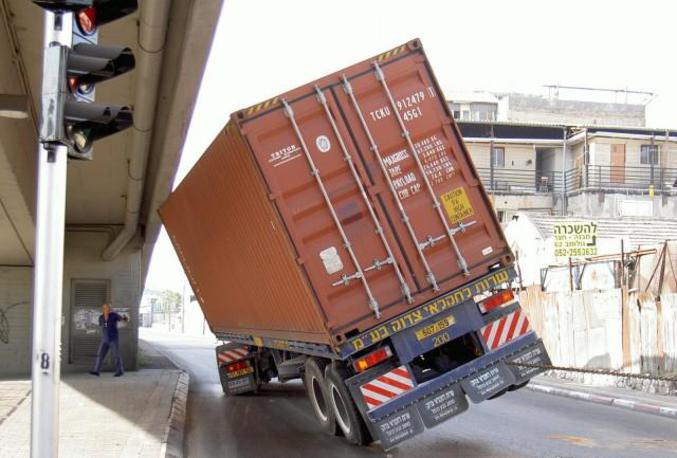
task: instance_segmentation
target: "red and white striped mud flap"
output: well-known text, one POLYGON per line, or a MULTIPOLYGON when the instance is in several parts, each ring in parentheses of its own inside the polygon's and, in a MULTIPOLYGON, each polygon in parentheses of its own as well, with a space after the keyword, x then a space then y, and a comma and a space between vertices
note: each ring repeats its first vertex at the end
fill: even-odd
POLYGON ((531 331, 530 325, 525 313, 519 307, 515 311, 496 320, 485 325, 481 330, 482 337, 486 343, 489 350, 494 350, 514 339, 531 331))
POLYGON ((414 387, 414 380, 408 369, 403 365, 383 374, 360 386, 360 390, 368 410, 372 410, 377 407, 385 403, 410 390, 414 387))
POLYGON ((225 349, 219 351, 217 357, 220 364, 226 364, 246 358, 249 354, 249 349, 244 346, 240 347, 236 347, 225 349))

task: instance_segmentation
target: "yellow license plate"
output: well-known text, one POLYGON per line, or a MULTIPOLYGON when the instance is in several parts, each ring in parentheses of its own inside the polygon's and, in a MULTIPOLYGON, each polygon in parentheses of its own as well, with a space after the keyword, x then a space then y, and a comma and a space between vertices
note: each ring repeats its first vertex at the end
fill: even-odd
POLYGON ((228 378, 235 378, 250 374, 254 371, 253 367, 249 367, 247 368, 242 369, 233 372, 227 373, 228 378))
POLYGON ((425 327, 416 331, 415 333, 417 340, 421 341, 441 331, 446 329, 455 324, 455 320, 453 316, 449 316, 431 325, 425 327))

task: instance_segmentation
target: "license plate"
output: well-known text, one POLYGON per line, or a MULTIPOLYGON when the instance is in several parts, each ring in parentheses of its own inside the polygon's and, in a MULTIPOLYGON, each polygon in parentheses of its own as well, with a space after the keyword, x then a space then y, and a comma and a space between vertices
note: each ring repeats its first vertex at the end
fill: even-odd
POLYGON ((253 373, 253 367, 249 367, 247 368, 241 369, 237 371, 227 373, 228 378, 236 378, 244 376, 253 373))
POLYGON ((455 322, 454 316, 449 316, 441 320, 440 320, 433 324, 417 330, 415 334, 418 341, 424 340, 425 339, 452 326, 455 322))

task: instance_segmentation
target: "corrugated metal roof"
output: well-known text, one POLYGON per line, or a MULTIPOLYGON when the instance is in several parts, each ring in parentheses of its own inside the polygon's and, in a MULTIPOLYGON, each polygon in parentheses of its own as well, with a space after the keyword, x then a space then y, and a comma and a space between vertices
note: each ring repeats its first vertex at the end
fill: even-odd
POLYGON ((626 218, 612 218, 567 217, 540 215, 535 215, 520 213, 519 218, 528 218, 534 225, 544 239, 552 237, 554 224, 569 221, 594 221, 598 226, 597 232, 599 237, 604 239, 625 238, 630 244, 629 249, 636 249, 639 245, 643 246, 654 245, 662 243, 666 240, 677 240, 677 220, 673 219, 626 218))

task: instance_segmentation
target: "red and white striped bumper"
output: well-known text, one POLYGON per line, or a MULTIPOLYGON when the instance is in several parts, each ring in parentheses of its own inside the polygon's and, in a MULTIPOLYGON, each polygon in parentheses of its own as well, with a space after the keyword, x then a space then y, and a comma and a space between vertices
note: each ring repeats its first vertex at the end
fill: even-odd
POLYGON ((248 348, 243 346, 244 347, 237 347, 219 351, 217 357, 220 364, 226 364, 246 358, 249 354, 248 348))
POLYGON ((481 334, 489 350, 494 350, 516 338, 525 334, 531 331, 530 325, 525 313, 519 307, 515 311, 496 320, 487 324, 481 328, 481 334))
POLYGON ((400 366, 360 386, 360 390, 369 411, 414 388, 414 381, 413 377, 405 366, 400 366))

